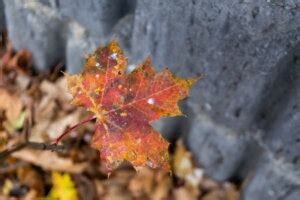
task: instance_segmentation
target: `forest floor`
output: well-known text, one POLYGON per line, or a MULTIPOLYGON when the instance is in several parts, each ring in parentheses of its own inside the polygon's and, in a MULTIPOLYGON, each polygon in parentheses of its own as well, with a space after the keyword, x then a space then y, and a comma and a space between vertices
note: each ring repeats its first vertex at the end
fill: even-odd
POLYGON ((115 200, 140 199, 149 199, 158 200, 163 199, 186 200, 200 199, 207 200, 234 200, 239 198, 239 186, 229 182, 218 182, 208 177, 202 168, 196 167, 191 154, 180 141, 172 145, 171 159, 172 173, 167 173, 161 170, 156 170, 145 168, 138 172, 126 162, 109 176, 100 162, 98 151, 89 146, 93 133, 94 124, 91 122, 73 131, 63 139, 58 146, 52 144, 53 140, 71 126, 85 119, 89 114, 82 109, 76 108, 70 104, 71 97, 67 90, 66 81, 61 71, 63 65, 58 65, 48 72, 43 74, 35 72, 32 67, 32 61, 30 52, 26 50, 14 52, 11 45, 3 33, 0 39, 0 200, 13 199, 19 199, 30 200, 34 199, 47 200, 57 199, 62 200, 75 200, 80 199, 84 200, 103 199, 115 200))

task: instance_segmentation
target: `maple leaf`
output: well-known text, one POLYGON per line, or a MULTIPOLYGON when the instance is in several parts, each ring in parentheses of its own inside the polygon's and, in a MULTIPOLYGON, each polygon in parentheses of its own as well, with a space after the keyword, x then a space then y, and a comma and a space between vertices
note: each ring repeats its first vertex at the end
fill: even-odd
POLYGON ((156 73, 151 63, 150 58, 148 58, 134 70, 130 74, 125 74, 127 63, 127 59, 116 41, 112 41, 108 46, 100 47, 92 54, 88 56, 82 73, 77 75, 70 75, 66 74, 68 82, 69 89, 73 96, 73 104, 84 107, 95 114, 96 118, 96 130, 91 144, 100 151, 100 157, 109 172, 116 168, 119 164, 125 160, 129 161, 136 168, 146 166, 153 168, 161 168, 165 170, 170 170, 168 149, 169 143, 148 123, 158 119, 163 116, 174 116, 182 114, 177 104, 178 101, 188 96, 190 87, 195 83, 196 79, 184 79, 173 75, 168 69, 164 69, 162 72, 156 73))

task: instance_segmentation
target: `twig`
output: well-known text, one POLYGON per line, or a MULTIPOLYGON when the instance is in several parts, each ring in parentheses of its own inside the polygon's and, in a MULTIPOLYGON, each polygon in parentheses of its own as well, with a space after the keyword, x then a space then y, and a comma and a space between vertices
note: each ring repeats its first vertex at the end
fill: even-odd
POLYGON ((56 151, 65 150, 65 147, 61 145, 51 144, 39 143, 35 142, 31 142, 27 141, 29 142, 22 143, 10 149, 0 152, 0 160, 4 160, 5 159, 11 154, 24 148, 29 148, 39 150, 47 150, 56 151))
POLYGON ((26 145, 27 144, 24 143, 20 144, 10 149, 5 150, 1 152, 0 153, 0 160, 3 160, 7 158, 5 157, 7 157, 11 154, 22 149, 26 147, 26 145))
POLYGON ((92 121, 96 119, 96 117, 94 116, 90 116, 90 117, 84 120, 73 126, 69 128, 57 138, 52 142, 57 145, 60 140, 66 135, 68 134, 73 130, 86 123, 92 121))
POLYGON ((28 141, 29 137, 29 124, 28 126, 29 121, 27 119, 25 123, 23 133, 24 131, 24 137, 25 141, 21 143, 10 149, 0 152, 0 161, 5 159, 11 154, 24 148, 28 148, 40 150, 47 150, 56 151, 65 150, 65 147, 61 145, 57 145, 58 143, 62 138, 73 130, 84 124, 88 122, 96 119, 96 117, 94 116, 90 116, 90 117, 69 128, 62 134, 57 138, 55 139, 53 144, 49 144, 33 142, 28 141))
POLYGON ((26 146, 33 149, 42 150, 47 150, 56 151, 65 150, 66 148, 66 147, 62 145, 50 144, 41 143, 33 142, 27 142, 27 145, 26 146))

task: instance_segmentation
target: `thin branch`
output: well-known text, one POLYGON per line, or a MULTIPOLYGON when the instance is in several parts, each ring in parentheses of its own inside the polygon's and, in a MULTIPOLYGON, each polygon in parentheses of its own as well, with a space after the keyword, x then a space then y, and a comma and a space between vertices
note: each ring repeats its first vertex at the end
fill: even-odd
POLYGON ((16 146, 10 149, 0 152, 0 160, 4 160, 5 159, 10 155, 15 152, 21 150, 25 148, 29 148, 39 150, 44 150, 59 151, 67 149, 65 147, 61 145, 51 144, 40 143, 34 142, 28 142, 30 141, 19 144, 16 146))
POLYGON ((25 148, 29 148, 39 150, 47 150, 56 151, 65 150, 65 147, 61 145, 57 145, 58 143, 62 138, 73 130, 86 123, 96 119, 96 117, 94 116, 90 116, 90 117, 69 128, 62 134, 57 138, 55 139, 53 144, 49 144, 33 142, 28 141, 29 135, 29 130, 28 119, 25 123, 24 130, 24 136, 25 141, 15 146, 10 149, 5 150, 1 152, 0 153, 0 161, 5 159, 10 155, 15 152, 25 148))
POLYGON ((5 150, 1 152, 0 153, 0 160, 4 160, 5 159, 11 154, 22 149, 26 147, 26 145, 27 144, 24 143, 20 144, 10 149, 5 150))
POLYGON ((66 148, 66 147, 62 145, 50 144, 41 143, 33 142, 27 142, 27 145, 25 145, 29 148, 40 150, 45 150, 58 151, 65 150, 66 148))

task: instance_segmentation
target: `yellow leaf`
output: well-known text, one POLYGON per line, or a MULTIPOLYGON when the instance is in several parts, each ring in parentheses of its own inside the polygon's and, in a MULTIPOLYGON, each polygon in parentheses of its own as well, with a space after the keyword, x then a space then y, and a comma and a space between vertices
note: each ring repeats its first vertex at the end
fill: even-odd
POLYGON ((12 123, 14 124, 12 124, 15 130, 16 129, 21 129, 23 127, 26 117, 26 112, 24 111, 22 112, 21 112, 17 120, 12 123))
POLYGON ((61 174, 57 172, 52 172, 52 180, 53 186, 51 190, 48 198, 50 199, 57 200, 78 200, 78 196, 76 188, 74 183, 72 180, 71 176, 67 173, 61 174))
POLYGON ((6 179, 3 186, 2 191, 4 195, 9 195, 10 192, 13 186, 13 184, 11 180, 7 179, 6 179))

